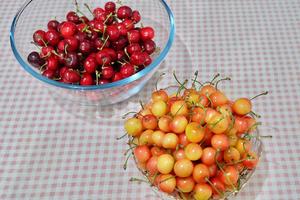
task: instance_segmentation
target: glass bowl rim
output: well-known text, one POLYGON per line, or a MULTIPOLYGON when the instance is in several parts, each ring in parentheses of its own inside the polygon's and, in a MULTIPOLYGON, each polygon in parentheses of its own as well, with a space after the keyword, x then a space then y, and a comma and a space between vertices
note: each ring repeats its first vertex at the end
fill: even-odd
POLYGON ((45 77, 40 74, 33 69, 27 63, 22 57, 18 51, 16 47, 15 38, 15 30, 19 19, 21 15, 30 3, 35 0, 27 0, 19 10, 15 16, 11 25, 10 32, 10 41, 12 50, 16 58, 23 68, 26 71, 34 77, 39 80, 50 85, 62 88, 73 90, 92 90, 107 89, 122 86, 130 83, 143 77, 149 73, 155 68, 159 66, 159 65, 164 59, 168 53, 173 43, 175 35, 175 25, 174 16, 169 6, 165 0, 158 0, 164 7, 167 12, 169 18, 170 24, 170 31, 168 40, 165 47, 161 52, 157 58, 148 66, 144 69, 137 73, 129 77, 116 82, 114 82, 102 85, 84 86, 68 84, 52 80, 45 77))

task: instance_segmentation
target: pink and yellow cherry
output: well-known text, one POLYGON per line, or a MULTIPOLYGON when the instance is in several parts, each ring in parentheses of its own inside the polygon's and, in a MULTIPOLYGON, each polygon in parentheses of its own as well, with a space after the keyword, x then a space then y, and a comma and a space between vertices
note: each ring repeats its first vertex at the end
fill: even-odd
POLYGON ((165 115, 166 116, 162 116, 160 119, 159 117, 158 126, 161 131, 167 132, 170 132, 171 130, 169 126, 172 120, 171 116, 165 115))
POLYGON ((140 145, 142 146, 137 146, 134 150, 134 155, 138 161, 138 162, 143 163, 147 162, 150 158, 151 157, 151 153, 149 147, 145 145, 140 145))
POLYGON ((187 145, 184 150, 185 152, 186 157, 190 160, 193 161, 199 160, 201 158, 202 154, 202 149, 200 145, 196 143, 191 143, 187 145))
POLYGON ((161 100, 165 102, 167 102, 169 98, 167 93, 166 91, 161 89, 162 90, 158 90, 152 93, 152 100, 153 102, 161 100))
POLYGON ((153 156, 147 161, 146 168, 146 169, 149 175, 152 176, 153 176, 158 173, 157 165, 158 159, 158 157, 157 156, 153 156))
POLYGON ((145 129, 149 129, 154 130, 156 129, 158 124, 157 119, 153 114, 149 114, 144 116, 143 116, 142 120, 142 124, 145 129))
POLYGON ((216 164, 215 164, 208 166, 209 172, 209 174, 210 177, 214 177, 218 174, 217 173, 218 168, 216 164))
POLYGON ((206 122, 204 121, 206 114, 204 109, 199 107, 195 107, 197 108, 193 109, 193 112, 191 116, 191 120, 194 122, 196 122, 202 125, 206 122))
POLYGON ((220 176, 220 180, 226 185, 228 186, 232 186, 236 185, 239 178, 239 173, 237 169, 233 166, 226 166, 221 172, 220 176))
POLYGON ((187 177, 189 177, 193 172, 194 165, 193 165, 192 161, 191 161, 188 159, 181 159, 177 161, 176 162, 174 166, 174 172, 176 175, 177 176, 182 178, 187 177))
POLYGON ((150 150, 150 151, 153 157, 154 156, 159 156, 164 154, 167 152, 165 150, 159 147, 155 146, 153 146, 150 150))
POLYGON ((179 134, 178 138, 179 136, 179 143, 182 147, 186 147, 187 145, 191 143, 192 142, 189 142, 185 133, 181 133, 183 134, 179 134))
POLYGON ((224 151, 223 158, 226 163, 230 163, 234 164, 239 161, 241 156, 240 155, 239 151, 235 148, 231 146, 232 147, 230 147, 226 150, 224 151))
POLYGON ((139 145, 149 145, 153 144, 152 138, 153 130, 146 130, 140 135, 139 140, 139 145))
POLYGON ((186 158, 185 153, 183 149, 177 149, 179 150, 175 150, 173 153, 173 155, 176 161, 183 159, 185 159, 186 158))
POLYGON ((203 145, 206 146, 211 146, 211 139, 213 136, 214 135, 206 125, 205 130, 205 134, 203 140, 203 145))
POLYGON ((207 123, 208 127, 213 133, 218 134, 224 133, 228 128, 229 126, 228 118, 227 118, 220 114, 215 114, 207 123))
POLYGON ((125 129, 128 134, 132 136, 138 136, 143 131, 143 127, 142 122, 140 119, 135 118, 131 118, 127 120, 126 119, 125 125, 125 129))
POLYGON ((251 99, 245 98, 240 98, 236 100, 235 100, 232 106, 232 108, 233 112, 239 115, 245 115, 251 112, 252 108, 252 104, 250 100, 251 99))
POLYGON ((198 143, 204 138, 205 130, 202 126, 195 122, 192 122, 190 123, 186 126, 185 133, 187 137, 188 141, 195 143, 198 143))
POLYGON ((188 106, 186 102, 182 100, 177 100, 179 101, 175 101, 172 105, 170 111, 173 117, 174 116, 182 115, 184 116, 188 116, 189 112, 188 106))
POLYGON ((202 163, 208 166, 213 165, 215 163, 216 155, 216 150, 214 148, 210 147, 207 147, 203 149, 203 152, 201 158, 202 163))
POLYGON ((251 148, 251 146, 252 146, 250 141, 243 139, 239 138, 241 139, 238 139, 238 140, 235 147, 239 152, 242 157, 243 157, 243 155, 249 152, 251 148))
POLYGON ((216 92, 216 88, 214 86, 210 85, 206 85, 202 87, 200 91, 200 95, 201 94, 209 97, 212 93, 216 92))
POLYGON ((173 156, 172 156, 169 154, 163 154, 158 157, 157 166, 158 171, 163 174, 168 174, 172 172, 174 165, 175 160, 174 160, 173 156))
POLYGON ((221 114, 219 113, 214 109, 212 108, 206 108, 205 111, 205 115, 204 122, 207 123, 215 116, 221 114))
POLYGON ((186 117, 182 115, 176 115, 173 119, 169 125, 169 129, 170 128, 172 132, 177 133, 177 134, 184 133, 187 125, 188 125, 188 121, 186 117))
POLYGON ((225 185, 224 184, 220 179, 221 178, 215 177, 214 177, 210 179, 210 181, 212 185, 212 190, 215 198, 216 197, 220 197, 226 189, 225 185))
POLYGON ((256 153, 252 151, 249 152, 245 154, 244 155, 242 159, 244 160, 243 163, 244 166, 249 169, 253 169, 257 166, 258 162, 258 157, 256 153))
POLYGON ((163 100, 160 100, 153 102, 152 106, 151 111, 153 114, 154 115, 157 117, 161 117, 165 115, 166 114, 168 110, 166 102, 163 101, 163 100))
POLYGON ((216 108, 216 107, 224 105, 228 103, 228 99, 225 94, 218 90, 214 92, 209 96, 211 101, 212 107, 216 108))
POLYGON ((190 176, 191 177, 180 178, 182 177, 177 177, 176 180, 176 185, 180 191, 184 193, 188 193, 192 191, 193 191, 193 190, 195 183, 192 177, 190 176))
POLYGON ((194 195, 193 196, 195 200, 209 200, 211 198, 212 194, 212 190, 211 186, 205 183, 199 183, 197 184, 196 184, 193 191, 194 191, 194 195))
POLYGON ((248 128, 246 132, 250 133, 254 131, 254 129, 255 131, 259 123, 257 123, 255 119, 249 116, 245 116, 244 118, 247 123, 247 126, 248 128))
POLYGON ((211 140, 211 143, 212 147, 216 149, 217 150, 224 151, 229 148, 229 143, 228 136, 227 136, 223 134, 217 134, 219 135, 214 135, 211 140))
POLYGON ((207 181, 205 180, 209 178, 209 170, 207 166, 203 164, 198 164, 194 166, 193 175, 193 179, 198 183, 204 183, 207 181))
POLYGON ((144 116, 148 115, 152 115, 150 108, 145 108, 139 112, 137 116, 137 118, 140 118, 138 119, 142 120, 144 116))
POLYGON ((158 177, 158 188, 162 191, 166 193, 171 193, 175 190, 176 184, 176 180, 174 176, 170 174, 163 174, 158 177))
POLYGON ((164 147, 166 149, 175 149, 179 143, 179 140, 177 135, 173 133, 168 133, 164 135, 162 142, 162 147, 164 147))
POLYGON ((157 130, 158 131, 154 131, 151 136, 152 138, 152 140, 153 144, 159 147, 161 147, 163 142, 163 139, 165 135, 165 133, 161 131, 157 130))
POLYGON ((200 96, 201 97, 199 93, 200 92, 198 92, 194 89, 188 89, 190 90, 185 90, 184 95, 183 95, 185 100, 187 101, 188 106, 196 105, 200 100, 200 96))
POLYGON ((236 116, 235 119, 234 123, 234 127, 237 131, 237 134, 242 134, 246 132, 247 132, 248 128, 248 124, 245 118, 243 117, 236 116))
POLYGON ((200 98, 198 103, 196 105, 200 106, 201 107, 209 107, 207 106, 211 103, 210 102, 207 96, 202 94, 200 94, 200 98))
POLYGON ((230 105, 228 104, 224 104, 226 105, 223 105, 217 108, 218 112, 222 114, 224 116, 230 119, 231 119, 233 114, 232 113, 232 109, 230 105))

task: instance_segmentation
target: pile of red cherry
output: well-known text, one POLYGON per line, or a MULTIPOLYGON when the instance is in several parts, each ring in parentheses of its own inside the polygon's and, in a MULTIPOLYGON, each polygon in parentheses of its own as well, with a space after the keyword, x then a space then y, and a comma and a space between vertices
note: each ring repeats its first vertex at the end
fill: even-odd
POLYGON ((71 11, 66 15, 66 21, 60 22, 56 20, 52 20, 47 23, 48 31, 38 30, 33 34, 33 43, 39 47, 40 53, 34 51, 29 54, 27 60, 33 66, 40 69, 42 75, 48 78, 69 84, 92 85, 104 84, 121 80, 134 74, 151 64, 152 60, 150 56, 156 51, 156 45, 153 40, 155 33, 153 27, 137 27, 137 23, 142 19, 139 11, 132 9, 124 4, 118 8, 114 2, 107 2, 103 8, 97 7, 92 12, 86 4, 86 6, 92 13, 94 18, 90 20, 79 10, 77 5, 77 12, 71 11))

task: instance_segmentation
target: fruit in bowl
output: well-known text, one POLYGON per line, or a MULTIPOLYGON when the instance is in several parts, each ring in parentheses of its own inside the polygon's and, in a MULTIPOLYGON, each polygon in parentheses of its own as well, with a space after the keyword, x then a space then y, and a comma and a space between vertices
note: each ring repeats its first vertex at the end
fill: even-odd
POLYGON ((127 119, 124 125, 128 138, 129 149, 126 153, 128 157, 124 166, 125 169, 128 159, 132 154, 139 169, 147 179, 132 178, 131 181, 140 181, 149 183, 163 199, 194 199, 198 200, 223 199, 238 193, 252 175, 258 163, 262 149, 260 138, 256 127, 260 124, 257 120, 258 115, 252 111, 252 99, 268 94, 265 92, 252 98, 241 98, 231 101, 222 90, 218 88, 219 83, 230 78, 220 79, 218 74, 212 81, 202 83, 198 81, 196 72, 191 87, 187 87, 187 81, 181 83, 174 74, 179 85, 152 92, 152 99, 139 111, 132 117, 127 119))
POLYGON ((79 0, 74 4, 68 0, 56 0, 48 1, 34 0, 24 4, 14 18, 11 28, 10 40, 13 52, 21 65, 29 74, 43 82, 56 99, 65 102, 69 102, 73 105, 94 106, 113 104, 124 100, 139 92, 151 78, 169 51, 173 42, 175 34, 175 28, 173 15, 169 7, 164 0, 137 1, 127 0, 121 3, 109 2, 102 0, 79 0), (31 19, 33 15, 35 20, 31 19))

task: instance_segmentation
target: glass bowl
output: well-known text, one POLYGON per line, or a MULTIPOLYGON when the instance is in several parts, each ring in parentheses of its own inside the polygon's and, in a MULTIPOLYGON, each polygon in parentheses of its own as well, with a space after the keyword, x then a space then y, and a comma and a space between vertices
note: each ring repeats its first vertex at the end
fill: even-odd
MULTIPOLYGON (((216 200, 226 200, 232 199, 238 196, 239 192, 245 187, 250 180, 253 175, 254 175, 256 168, 257 170, 257 165, 255 168, 251 170, 245 169, 240 173, 240 181, 238 191, 226 192, 225 193, 223 197, 216 200)), ((258 129, 257 129, 250 135, 254 136, 249 140, 253 143, 252 144, 251 150, 256 153, 260 163, 261 159, 262 161, 263 146, 258 129)), ((178 192, 175 192, 171 194, 168 194, 161 191, 155 186, 151 186, 151 188, 158 197, 163 200, 183 200, 178 192)), ((146 171, 140 167, 134 155, 133 154, 134 161, 136 166, 143 176, 145 180, 149 180, 149 184, 152 181, 148 179, 146 171)), ((169 96, 174 95, 175 95, 178 90, 178 86, 170 86, 164 89, 168 94, 169 96)), ((128 143, 130 148, 134 148, 134 146, 130 141, 132 141, 132 137, 129 137, 129 142, 128 143)), ((211 200, 215 200, 214 198, 211 198, 211 200)))
MULTIPOLYGON (((147 0, 142 1, 132 0, 126 0, 122 1, 123 4, 140 11, 142 18, 141 23, 148 26, 152 26, 155 30, 155 42, 160 49, 160 52, 152 57, 153 63, 139 72, 125 79, 115 82, 102 85, 88 86, 84 86, 67 84, 49 79, 41 75, 40 72, 30 65, 27 61, 28 54, 32 51, 37 50, 35 46, 31 44, 33 34, 35 30, 41 29, 45 30, 47 26, 48 21, 55 18, 60 21, 64 20, 68 11, 75 10, 75 6, 72 0, 51 0, 47 1, 41 0, 27 0, 15 16, 11 26, 10 35, 10 39, 12 50, 16 58, 21 65, 29 74, 42 82, 53 96, 58 100, 66 104, 85 106, 99 106, 113 104, 124 100, 138 93, 151 78, 171 48, 174 39, 175 31, 174 18, 172 12, 167 4, 164 0, 147 0)), ((102 7, 109 0, 78 0, 78 4, 81 10, 89 17, 91 16, 83 4, 88 4, 91 8, 102 7)))

